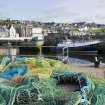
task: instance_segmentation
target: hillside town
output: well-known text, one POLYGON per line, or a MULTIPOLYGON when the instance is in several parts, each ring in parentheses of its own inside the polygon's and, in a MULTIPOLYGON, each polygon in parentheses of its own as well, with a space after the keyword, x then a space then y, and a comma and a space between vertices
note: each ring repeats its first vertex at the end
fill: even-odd
POLYGON ((3 23, 1 24, 0 22, 0 35, 1 39, 3 37, 9 37, 9 32, 14 29, 16 33, 17 34, 13 37, 31 37, 33 33, 32 34, 32 29, 38 27, 36 28, 41 28, 43 31, 43 33, 49 36, 51 35, 51 37, 53 36, 54 38, 54 36, 59 38, 59 36, 64 38, 65 37, 72 38, 72 37, 74 38, 79 37, 77 38, 82 38, 89 39, 97 37, 100 35, 101 36, 100 37, 104 35, 105 31, 104 33, 105 26, 104 24, 88 23, 84 22, 72 23, 71 24, 67 23, 56 23, 52 22, 46 23, 31 21, 20 21, 19 23, 15 23, 15 24, 11 22, 13 20, 10 20, 11 24, 7 24, 3 23), (97 30, 103 30, 99 32, 97 30), (98 33, 99 35, 97 35, 98 33))

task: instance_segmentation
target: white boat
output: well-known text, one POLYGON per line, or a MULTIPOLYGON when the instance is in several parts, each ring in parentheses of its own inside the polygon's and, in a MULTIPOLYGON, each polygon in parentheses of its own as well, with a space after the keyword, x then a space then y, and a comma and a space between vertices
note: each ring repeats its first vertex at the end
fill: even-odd
POLYGON ((84 41, 73 41, 68 39, 63 41, 62 42, 57 44, 58 47, 67 47, 72 49, 73 51, 73 49, 78 50, 90 50, 88 51, 92 50, 96 50, 97 45, 101 43, 101 41, 100 40, 96 40, 84 41))
POLYGON ((77 41, 77 43, 75 40, 75 42, 71 40, 65 40, 62 42, 57 44, 58 47, 78 47, 91 45, 98 44, 102 41, 99 40, 87 41, 80 41, 82 42, 77 41))

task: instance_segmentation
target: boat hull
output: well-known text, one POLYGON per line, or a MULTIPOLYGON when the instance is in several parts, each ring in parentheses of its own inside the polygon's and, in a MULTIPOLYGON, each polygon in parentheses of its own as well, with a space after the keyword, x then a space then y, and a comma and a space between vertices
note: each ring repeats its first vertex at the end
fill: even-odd
POLYGON ((68 46, 69 50, 74 51, 94 51, 98 50, 99 44, 95 44, 91 45, 82 46, 74 47, 69 47, 68 46))

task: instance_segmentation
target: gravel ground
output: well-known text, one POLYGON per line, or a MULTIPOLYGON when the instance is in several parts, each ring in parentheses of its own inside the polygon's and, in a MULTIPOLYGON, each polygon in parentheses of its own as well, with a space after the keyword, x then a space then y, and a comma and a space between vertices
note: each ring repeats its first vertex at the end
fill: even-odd
POLYGON ((61 89, 65 90, 63 91, 71 92, 79 90, 79 85, 76 85, 72 84, 74 85, 70 84, 63 84, 58 86, 62 88, 61 89))
POLYGON ((95 68, 94 65, 95 64, 90 63, 92 64, 69 64, 70 66, 70 70, 72 70, 76 72, 82 72, 92 76, 100 78, 105 79, 105 64, 102 63, 102 65, 101 63, 99 68, 95 68))

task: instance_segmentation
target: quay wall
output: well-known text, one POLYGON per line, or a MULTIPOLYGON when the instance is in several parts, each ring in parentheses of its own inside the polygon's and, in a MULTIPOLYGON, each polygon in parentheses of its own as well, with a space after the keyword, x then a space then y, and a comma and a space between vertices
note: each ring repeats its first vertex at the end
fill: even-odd
POLYGON ((10 51, 11 56, 12 55, 18 55, 19 53, 19 49, 17 48, 11 48, 9 52, 8 49, 4 48, 0 48, 0 55, 8 55, 10 51))

